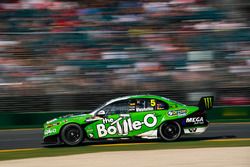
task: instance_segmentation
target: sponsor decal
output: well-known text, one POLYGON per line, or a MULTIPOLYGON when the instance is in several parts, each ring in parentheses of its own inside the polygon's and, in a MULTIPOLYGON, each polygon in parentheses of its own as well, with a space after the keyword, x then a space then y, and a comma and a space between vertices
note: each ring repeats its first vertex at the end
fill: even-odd
POLYGON ((136 105, 134 101, 133 103, 129 103, 129 106, 135 106, 136 105))
POLYGON ((191 118, 186 118, 186 123, 200 124, 204 124, 204 118, 202 117, 193 117, 191 118))
POLYGON ((138 112, 143 111, 151 111, 155 109, 152 107, 148 107, 146 108, 136 108, 137 113, 138 112))
POLYGON ((197 131, 197 128, 192 128, 188 129, 190 133, 193 133, 197 131))
POLYGON ((208 97, 204 98, 205 107, 208 109, 208 108, 212 107, 212 98, 211 97, 208 97))
POLYGON ((206 131, 207 127, 196 127, 192 128, 184 128, 184 133, 187 134, 198 134, 202 133, 206 131))
POLYGON ((153 114, 148 114, 143 118, 143 122, 137 121, 132 122, 131 118, 125 119, 121 117, 115 120, 111 118, 110 119, 104 118, 103 120, 103 124, 98 124, 97 126, 98 136, 100 137, 104 137, 107 135, 112 135, 116 134, 127 135, 130 131, 137 130, 141 129, 143 124, 144 125, 150 128, 155 126, 157 123, 157 119, 155 115, 153 114), (110 123, 110 125, 111 126, 107 127, 104 125, 107 124, 110 123))
POLYGON ((168 115, 171 116, 183 116, 187 115, 187 110, 183 109, 179 110, 173 110, 168 112, 168 115))
POLYGON ((44 131, 44 135, 49 135, 55 133, 56 133, 56 129, 47 129, 44 131))

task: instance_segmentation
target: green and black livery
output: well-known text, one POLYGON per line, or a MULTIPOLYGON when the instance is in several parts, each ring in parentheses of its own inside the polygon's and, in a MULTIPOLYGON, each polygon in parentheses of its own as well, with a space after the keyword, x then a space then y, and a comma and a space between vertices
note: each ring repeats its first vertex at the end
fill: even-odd
POLYGON ((188 106, 170 99, 164 97, 152 95, 132 95, 113 99, 107 102, 100 107, 88 114, 67 115, 48 121, 44 124, 44 138, 43 136, 44 143, 50 144, 51 143, 62 143, 73 146, 74 145, 78 145, 85 141, 85 139, 91 140, 115 138, 131 138, 135 137, 144 138, 160 138, 166 141, 174 141, 178 139, 183 135, 188 134, 199 134, 204 132, 208 126, 209 123, 206 116, 207 111, 213 107, 214 100, 213 96, 202 97, 197 106, 188 106))

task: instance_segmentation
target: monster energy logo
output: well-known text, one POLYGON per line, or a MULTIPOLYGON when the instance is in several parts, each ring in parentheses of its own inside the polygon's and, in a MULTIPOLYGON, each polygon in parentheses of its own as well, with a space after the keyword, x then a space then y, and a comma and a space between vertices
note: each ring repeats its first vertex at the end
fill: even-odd
POLYGON ((204 98, 205 107, 207 108, 211 108, 212 106, 212 98, 211 97, 208 97, 204 98))

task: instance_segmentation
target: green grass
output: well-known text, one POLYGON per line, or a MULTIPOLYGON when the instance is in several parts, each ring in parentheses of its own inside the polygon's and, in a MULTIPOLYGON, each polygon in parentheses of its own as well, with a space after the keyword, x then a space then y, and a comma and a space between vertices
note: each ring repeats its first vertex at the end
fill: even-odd
POLYGON ((193 141, 171 142, 157 142, 135 143, 126 143, 110 144, 90 145, 86 146, 70 147, 64 147, 44 148, 40 148, 33 150, 20 150, 12 152, 1 152, 0 150, 0 160, 23 159, 23 158, 46 157, 58 156, 67 155, 77 154, 90 153, 102 152, 119 151, 125 151, 148 150, 171 149, 182 149, 193 148, 216 147, 231 147, 250 146, 250 139, 248 140, 237 140, 209 141, 208 140, 204 141, 193 141))

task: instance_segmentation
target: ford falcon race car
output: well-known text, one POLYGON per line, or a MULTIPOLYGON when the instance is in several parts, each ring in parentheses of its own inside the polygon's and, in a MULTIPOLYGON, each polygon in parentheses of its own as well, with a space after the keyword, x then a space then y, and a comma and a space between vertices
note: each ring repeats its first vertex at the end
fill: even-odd
POLYGON ((132 95, 113 99, 107 102, 100 107, 90 113, 86 114, 68 115, 48 121, 44 124, 44 135, 43 139, 45 144, 58 143, 74 146, 82 143, 86 139, 90 140, 95 139, 128 138, 138 137, 143 138, 160 138, 166 141, 174 141, 180 138, 181 135, 186 134, 199 134, 205 131, 208 126, 208 122, 206 116, 207 111, 213 107, 214 97, 212 96, 202 97, 197 106, 188 106, 161 96, 149 95, 132 95))

